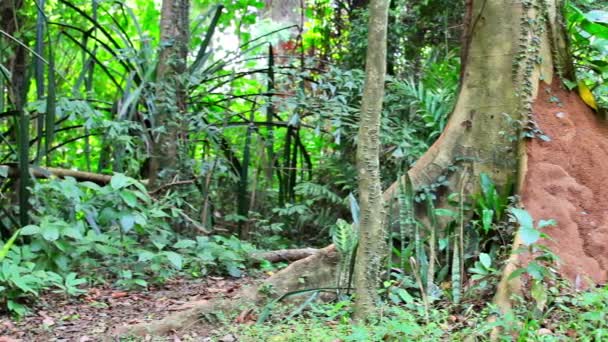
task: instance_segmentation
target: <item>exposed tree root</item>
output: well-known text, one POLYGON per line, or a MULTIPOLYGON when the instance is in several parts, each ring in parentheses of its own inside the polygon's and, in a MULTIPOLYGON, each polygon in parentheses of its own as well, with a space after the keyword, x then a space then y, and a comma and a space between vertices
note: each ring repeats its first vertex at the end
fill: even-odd
POLYGON ((265 252, 258 253, 254 253, 250 256, 254 262, 261 262, 262 260, 266 260, 273 263, 278 262, 285 262, 283 261, 291 262, 303 259, 317 253, 320 249, 310 248, 303 248, 301 249, 288 249, 265 252))
POLYGON ((186 310, 172 314, 161 320, 136 325, 119 327, 112 335, 116 336, 135 335, 139 336, 148 335, 164 335, 174 331, 185 329, 195 324, 213 323, 214 315, 220 313, 228 316, 232 313, 237 313, 250 308, 264 305, 272 294, 280 295, 297 290, 336 286, 336 265, 338 261, 338 255, 333 245, 321 249, 313 255, 295 262, 288 267, 255 286, 246 288, 233 298, 229 299, 221 298, 192 303, 186 310))

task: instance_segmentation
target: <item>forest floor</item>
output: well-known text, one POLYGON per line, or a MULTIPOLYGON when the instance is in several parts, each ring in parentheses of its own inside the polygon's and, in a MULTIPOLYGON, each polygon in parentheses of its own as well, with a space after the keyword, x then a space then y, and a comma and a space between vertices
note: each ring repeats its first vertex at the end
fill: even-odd
MULTIPOLYGON (((204 279, 175 279, 158 288, 152 288, 147 291, 121 291, 105 287, 88 289, 86 294, 77 299, 67 299, 63 294, 49 293, 44 294, 32 309, 32 314, 17 322, 6 316, 0 316, 0 342, 39 342, 64 341, 75 342, 112 341, 111 334, 114 329, 120 326, 134 324, 162 318, 174 312, 187 309, 195 303, 213 298, 234 296, 240 288, 253 282, 252 278, 234 278, 208 277, 204 279)), ((220 332, 207 329, 210 325, 206 325, 206 331, 201 331, 195 326, 179 331, 161 340, 148 337, 143 341, 210 341, 209 336, 217 336, 220 332)), ((229 335, 220 340, 235 341, 229 335)))

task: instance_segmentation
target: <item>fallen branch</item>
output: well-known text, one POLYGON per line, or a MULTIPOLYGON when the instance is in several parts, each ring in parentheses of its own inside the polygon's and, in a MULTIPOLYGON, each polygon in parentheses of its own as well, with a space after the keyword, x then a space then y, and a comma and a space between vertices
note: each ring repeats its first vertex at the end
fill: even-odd
MULTIPOLYGON (((88 181, 102 185, 108 184, 113 176, 95 173, 74 170, 51 167, 44 168, 37 166, 29 168, 30 174, 37 178, 50 178, 52 175, 60 178, 68 177, 72 177, 79 181, 88 181)), ((15 165, 9 164, 0 165, 1 168, 6 170, 7 177, 14 178, 19 178, 20 176, 19 168, 15 165)))

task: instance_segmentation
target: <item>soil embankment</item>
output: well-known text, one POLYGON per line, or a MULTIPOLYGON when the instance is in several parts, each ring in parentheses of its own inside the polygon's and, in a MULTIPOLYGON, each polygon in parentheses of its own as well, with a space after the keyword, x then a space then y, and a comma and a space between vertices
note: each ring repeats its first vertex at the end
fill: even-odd
POLYGON ((556 79, 551 86, 542 82, 533 109, 535 119, 542 130, 551 140, 546 142, 533 138, 527 145, 528 164, 523 187, 521 192, 524 205, 536 220, 543 219, 556 219, 557 226, 543 229, 553 240, 542 242, 561 258, 560 272, 579 286, 590 285, 587 283, 606 283, 608 279, 608 123, 600 119, 580 98, 576 93, 565 90, 556 79))

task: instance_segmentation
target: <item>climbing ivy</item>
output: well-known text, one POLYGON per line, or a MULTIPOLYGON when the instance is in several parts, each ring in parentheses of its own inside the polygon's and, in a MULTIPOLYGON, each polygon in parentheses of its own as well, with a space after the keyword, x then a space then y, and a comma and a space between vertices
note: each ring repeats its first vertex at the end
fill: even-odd
POLYGON ((543 63, 541 52, 541 46, 542 36, 547 33, 548 17, 548 8, 545 0, 522 0, 523 15, 520 20, 520 36, 518 42, 518 51, 515 55, 513 63, 512 76, 514 83, 520 85, 516 90, 516 96, 520 99, 518 111, 521 113, 522 121, 522 125, 519 136, 521 138, 539 138, 545 141, 550 140, 542 131, 534 119, 532 108, 534 96, 533 71, 543 63))

